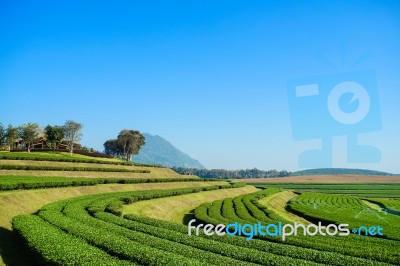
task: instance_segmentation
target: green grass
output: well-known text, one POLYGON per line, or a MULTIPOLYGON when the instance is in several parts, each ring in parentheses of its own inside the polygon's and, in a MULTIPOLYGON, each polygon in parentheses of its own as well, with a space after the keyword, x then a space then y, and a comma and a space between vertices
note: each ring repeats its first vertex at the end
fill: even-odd
POLYGON ((384 228, 384 238, 386 238, 400 241, 400 217, 386 212, 381 212, 369 207, 360 198, 344 195, 338 195, 306 192, 293 199, 289 203, 289 208, 297 213, 315 221, 321 221, 338 224, 344 223, 348 223, 351 229, 360 227, 361 226, 380 226, 384 228))
POLYGON ((125 165, 99 164, 82 162, 78 164, 73 162, 45 161, 23 160, 8 160, 2 159, 0 162, 0 167, 7 168, 7 169, 0 170, 0 176, 5 175, 24 176, 28 175, 33 176, 51 176, 101 178, 134 178, 138 177, 141 178, 145 177, 152 178, 170 178, 189 177, 185 175, 180 175, 168 168, 153 167, 125 165), (76 171, 78 170, 88 170, 86 171, 76 171), (24 169, 31 169, 29 170, 22 170, 24 169))
POLYGON ((150 170, 129 169, 121 168, 114 168, 96 167, 68 166, 70 167, 65 166, 63 167, 57 166, 53 166, 31 165, 26 165, 6 164, 2 164, 1 162, 0 166, 0 170, 25 170, 32 171, 30 170, 37 171, 83 171, 106 172, 120 172, 143 173, 150 173, 150 170))
POLYGON ((193 178, 121 178, 83 178, 53 177, 46 177, 24 176, 0 176, 0 191, 5 191, 23 189, 29 189, 52 188, 58 187, 79 186, 91 186, 105 184, 123 184, 144 183, 167 182, 190 182, 207 181, 203 179, 193 178))
MULTIPOLYGON (((25 244, 32 250, 35 250, 35 258, 37 262, 41 264, 62 265, 67 265, 74 261, 82 265, 121 265, 123 262, 101 250, 92 246, 80 239, 66 234, 56 227, 44 221, 36 216, 20 216, 13 220, 13 226, 16 233, 25 240, 25 244)), ((127 261, 126 260, 125 265, 136 265, 127 261)))
MULTIPOLYGON (((15 158, 0 159, 0 165, 60 168, 71 171, 73 167, 92 168, 92 172, 21 170, 0 170, 0 188, 33 188, 37 189, 0 192, 0 252, 5 264, 16 265, 31 265, 33 257, 41 264, 127 265, 131 264, 148 265, 253 265, 257 264, 280 265, 315 265, 319 264, 342 265, 371 265, 400 264, 400 241, 350 235, 344 239, 339 237, 295 237, 287 239, 285 243, 275 238, 246 240, 241 237, 207 237, 203 235, 189 237, 185 226, 176 222, 182 222, 191 209, 195 208, 196 219, 212 223, 224 223, 236 221, 254 223, 260 221, 275 223, 279 221, 291 223, 302 217, 340 222, 342 218, 352 222, 352 214, 361 208, 361 217, 367 211, 384 215, 381 209, 398 211, 399 201, 385 198, 399 196, 400 184, 258 184, 269 189, 245 195, 230 194, 230 190, 240 194, 257 190, 252 187, 227 188, 228 183, 220 181, 206 182, 192 176, 189 182, 175 182, 128 184, 132 182, 178 181, 189 177, 179 175, 169 169, 126 165, 115 159, 92 158, 80 155, 71 156, 67 153, 16 153, 0 153, 0 158, 5 154, 15 158), (352 195, 363 195, 368 198, 356 198, 341 215, 328 214, 353 199, 352 195), (117 172, 105 172, 99 169, 151 170, 149 174, 117 172), (313 191, 323 192, 325 201, 304 196, 313 191), (296 210, 297 216, 288 210, 288 202, 301 205, 301 209, 296 210), (73 184, 79 187, 49 188, 44 189, 40 186, 59 186, 73 184), (287 189, 303 193, 304 199, 287 189), (15 233, 9 230, 13 217, 15 233), (320 206, 319 211, 313 211, 316 201, 320 206), (170 221, 158 220, 136 214, 150 216, 170 221), (136 213, 122 217, 123 212, 136 213), (84 186, 80 182, 99 185, 84 186), (26 245, 34 253, 26 253, 26 245), (15 232, 20 236, 24 244, 17 239, 15 232), (341 198, 336 202, 329 199, 341 198), (209 202, 197 207, 201 202, 209 202), (21 214, 30 215, 14 217, 21 214)), ((398 221, 396 215, 390 214, 390 223, 394 223, 388 236, 395 239, 398 221)), ((373 217, 368 215, 367 220, 374 222, 373 217)))
POLYGON ((400 184, 386 183, 349 183, 335 184, 313 183, 252 183, 252 185, 263 188, 272 187, 284 189, 288 189, 299 192, 317 192, 335 194, 342 194, 362 197, 385 198, 400 198, 400 184))
POLYGON ((294 192, 286 190, 285 190, 270 195, 261 199, 257 201, 260 207, 263 207, 267 209, 273 209, 276 214, 284 219, 293 223, 296 222, 304 224, 308 224, 310 222, 303 218, 292 213, 286 210, 287 204, 287 202, 296 197, 298 195, 294 193, 294 192))
POLYGON ((0 193, 0 208, 1 212, 0 219, 0 251, 1 253, 0 264, 13 265, 32 265, 32 261, 31 254, 27 253, 22 244, 11 229, 11 219, 17 215, 34 213, 44 205, 57 201, 74 197, 104 193, 108 193, 130 191, 139 191, 159 189, 170 189, 204 187, 219 185, 227 185, 226 182, 201 182, 174 182, 154 183, 132 184, 106 184, 99 186, 71 187, 28 190, 8 191, 0 193))
POLYGON ((373 204, 377 204, 383 211, 386 211, 393 214, 400 215, 400 199, 383 199, 371 198, 367 200, 373 204))
MULTIPOLYGON (((386 262, 396 264, 400 264, 400 242, 392 240, 366 237, 351 234, 345 238, 337 236, 336 237, 308 236, 293 236, 286 239, 283 244, 293 246, 292 256, 304 258, 312 257, 320 262, 338 265, 362 265, 373 264, 377 261, 386 262), (367 259, 364 261, 352 261, 349 257, 367 259), (303 248, 317 252, 312 255, 301 249, 303 248), (331 256, 329 260, 322 256, 331 256), (328 255, 325 252, 332 253, 328 255)), ((277 212, 273 206, 263 205, 258 202, 264 198, 280 192, 282 190, 275 188, 269 188, 269 189, 247 195, 221 201, 217 201, 200 205, 195 211, 196 218, 204 223, 223 224, 238 222, 242 224, 248 223, 254 224, 260 221, 267 224, 272 223, 277 224, 278 222, 291 223, 292 221, 286 219, 277 212)), ((258 236, 260 240, 254 239, 247 242, 259 241, 264 242, 266 246, 270 241, 281 245, 282 241, 279 237, 264 237, 258 236)), ((315 213, 317 214, 323 212, 323 206, 321 206, 315 213)), ((340 211, 331 216, 334 217, 339 217, 340 211)), ((312 211, 307 209, 307 219, 312 211)), ((396 229, 394 226, 391 233, 396 234, 396 229)), ((346 222, 346 214, 343 218, 346 222)), ((260 243, 260 248, 264 245, 260 243)), ((295 201, 296 197, 291 201, 295 201)))
POLYGON ((190 211, 199 205, 203 203, 225 198, 234 197, 243 194, 254 192, 258 189, 252 186, 245 186, 247 187, 229 189, 214 191, 207 191, 184 195, 149 200, 147 201, 142 201, 124 206, 123 211, 124 214, 134 214, 180 223, 184 221, 186 216, 190 215, 190 211))
MULTIPOLYGON (((10 231, 12 218, 20 214, 27 214, 36 212, 43 205, 51 202, 76 196, 109 192, 138 190, 199 187, 209 187, 217 185, 226 185, 226 182, 212 181, 205 182, 194 176, 181 176, 170 169, 164 168, 133 165, 117 159, 94 158, 75 154, 71 157, 68 153, 18 153, 0 152, 0 184, 0 190, 9 190, 0 192, 0 252, 1 256, 0 264, 15 265, 33 265, 32 254, 24 252, 22 244, 16 237, 15 233, 10 231), (87 170, 87 172, 77 171, 73 170, 87 170), (36 169, 34 170, 18 170, 20 169, 36 169), (114 172, 120 170, 124 172, 114 172)), ((39 264, 47 263, 57 263, 71 262, 70 257, 87 259, 80 262, 91 264, 90 258, 95 259, 95 254, 103 254, 98 258, 102 263, 95 264, 103 264, 109 262, 114 265, 121 264, 125 264, 123 260, 118 259, 117 264, 107 252, 102 251, 91 246, 75 240, 68 236, 63 237, 63 232, 52 226, 39 230, 43 223, 28 219, 22 222, 31 224, 25 236, 37 236, 43 233, 51 232, 56 236, 55 241, 45 241, 41 242, 48 252, 59 255, 50 260, 39 260, 39 264), (66 246, 64 252, 56 248, 66 246), (65 241, 72 241, 69 245, 65 241)), ((27 245, 34 245, 28 241, 27 245)))
MULTIPOLYGON (((199 194, 215 192, 215 195, 230 190, 226 185, 220 191, 217 186, 201 187, 184 189, 125 192, 90 195, 54 202, 43 207, 33 216, 62 231, 52 231, 26 235, 31 226, 28 222, 18 228, 21 236, 29 243, 35 243, 30 246, 41 258, 45 259, 46 243, 39 239, 49 238, 50 244, 60 237, 58 232, 62 232, 68 236, 84 241, 94 248, 124 262, 128 260, 138 264, 167 265, 252 265, 256 264, 281 265, 314 265, 327 263, 331 265, 385 265, 384 263, 398 264, 400 260, 398 252, 400 245, 397 241, 356 236, 352 235, 344 239, 340 237, 291 237, 284 243, 275 239, 255 239, 248 241, 241 237, 208 237, 201 235, 196 237, 187 235, 187 227, 174 223, 134 215, 120 216, 125 204, 130 203, 140 209, 147 206, 162 207, 156 210, 165 213, 171 212, 172 217, 181 211, 186 211, 185 203, 199 194), (210 189, 215 191, 202 192, 210 189)), ((283 189, 272 188, 232 198, 226 198, 204 204, 197 208, 195 214, 197 219, 207 222, 216 223, 235 221, 252 223, 259 221, 275 223, 279 221, 286 222, 279 212, 274 211, 276 206, 271 203, 275 196, 284 196, 283 200, 290 200, 294 194, 281 194, 283 189), (259 202, 268 197, 269 205, 264 206, 259 202)), ((58 260, 56 253, 46 259, 50 261, 58 260)), ((71 259, 71 263, 79 263, 79 257, 71 259)), ((15 219, 33 220, 24 216, 15 219)), ((81 250, 88 250, 87 245, 81 250)), ((60 250, 61 254, 66 251, 60 250)))
POLYGON ((0 159, 5 159, 28 160, 46 160, 57 161, 88 162, 93 163, 126 164, 131 164, 130 162, 126 162, 120 159, 116 158, 103 158, 93 157, 77 154, 72 154, 72 157, 69 152, 30 152, 32 153, 24 152, 14 152, 0 151, 0 159))
POLYGON ((23 160, 44 161, 63 162, 86 163, 106 164, 113 165, 131 165, 149 167, 162 167, 162 166, 151 164, 147 164, 128 162, 119 158, 109 158, 93 157, 85 155, 73 153, 72 155, 68 152, 37 152, 39 151, 29 153, 27 152, 14 152, 0 151, 0 159, 7 160, 23 160))
MULTIPOLYGON (((316 263, 302 259, 293 258, 289 255, 280 255, 265 251, 260 251, 242 246, 204 238, 193 238, 184 233, 167 230, 128 220, 104 213, 108 206, 113 205, 117 202, 137 201, 195 192, 200 190, 187 189, 171 191, 154 191, 131 193, 119 193, 88 196, 55 203, 45 206, 38 212, 38 216, 47 222, 61 229, 68 234, 85 240, 95 247, 100 249, 121 259, 128 259, 138 264, 165 265, 207 265, 211 264, 220 265, 251 265, 258 264, 281 265, 316 265, 316 263), (86 210, 91 211, 91 216, 86 210)), ((53 237, 50 233, 47 237, 53 237)))

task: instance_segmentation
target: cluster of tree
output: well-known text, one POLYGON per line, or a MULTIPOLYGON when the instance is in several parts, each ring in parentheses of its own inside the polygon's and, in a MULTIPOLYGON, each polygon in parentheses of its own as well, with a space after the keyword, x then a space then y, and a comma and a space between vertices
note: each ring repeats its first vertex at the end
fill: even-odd
POLYGON ((127 160, 125 161, 130 161, 133 155, 137 154, 142 146, 145 144, 145 138, 139 131, 135 130, 128 130, 126 129, 121 131, 116 139, 112 139, 108 140, 104 143, 105 153, 114 157, 118 157, 127 160))
POLYGON ((171 168, 178 173, 183 174, 195 175, 204 178, 225 178, 229 179, 242 178, 261 178, 282 177, 289 176, 291 173, 285 170, 280 171, 274 170, 261 170, 254 168, 255 169, 236 170, 214 169, 210 170, 206 169, 186 168, 180 167, 171 168))
POLYGON ((82 131, 83 125, 72 120, 67 120, 63 126, 54 126, 48 125, 43 129, 36 123, 29 123, 18 126, 7 125, 9 126, 5 128, 1 122, 0 125, 0 146, 6 146, 10 151, 14 145, 21 145, 27 149, 30 153, 32 145, 38 142, 39 138, 46 140, 46 148, 55 149, 62 141, 66 141, 67 147, 71 154, 73 153, 74 145, 75 143, 79 142, 82 135, 82 131))

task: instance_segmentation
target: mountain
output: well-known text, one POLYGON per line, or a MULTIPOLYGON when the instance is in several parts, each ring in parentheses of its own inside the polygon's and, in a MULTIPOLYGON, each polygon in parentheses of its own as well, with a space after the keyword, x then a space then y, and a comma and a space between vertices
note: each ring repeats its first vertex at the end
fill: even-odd
POLYGON ((143 133, 146 143, 141 149, 139 153, 133 157, 132 161, 139 163, 150 164, 154 164, 161 165, 167 167, 178 167, 193 168, 204 169, 205 167, 198 161, 192 158, 175 147, 169 142, 163 138, 156 135, 154 136, 147 133, 143 133))
POLYGON ((374 175, 389 176, 393 176, 393 174, 385 172, 372 170, 358 169, 338 168, 320 168, 318 169, 311 169, 294 172, 291 173, 292 176, 311 175, 327 175, 344 174, 365 175, 374 175))

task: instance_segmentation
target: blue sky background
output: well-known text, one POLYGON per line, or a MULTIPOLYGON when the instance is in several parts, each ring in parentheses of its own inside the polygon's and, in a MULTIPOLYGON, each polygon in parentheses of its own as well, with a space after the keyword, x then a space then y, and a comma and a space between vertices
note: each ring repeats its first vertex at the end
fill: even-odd
POLYGON ((121 129, 128 128, 162 136, 209 168, 225 168, 230 169, 249 168, 298 170, 298 155, 307 149, 318 148, 320 140, 293 141, 286 85, 291 78, 323 75, 351 70, 373 69, 376 73, 381 110, 382 130, 360 135, 360 142, 376 145, 383 157, 379 163, 349 165, 344 158, 346 144, 343 135, 333 139, 334 167, 359 167, 400 173, 398 161, 400 154, 400 103, 400 1, 113 1, 1 1, 0 6, 0 123, 17 125, 35 121, 44 126, 51 124, 62 124, 69 118, 85 124, 81 144, 101 150, 105 140, 115 137, 121 129), (355 67, 349 68, 367 50, 372 54, 355 67), (321 59, 321 54, 330 60, 331 66, 321 59))

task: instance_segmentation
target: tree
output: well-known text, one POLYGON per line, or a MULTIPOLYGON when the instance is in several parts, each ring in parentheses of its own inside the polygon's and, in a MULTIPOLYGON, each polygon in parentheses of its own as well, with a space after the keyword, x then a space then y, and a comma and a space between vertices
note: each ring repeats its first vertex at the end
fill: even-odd
POLYGON ((122 146, 123 156, 123 157, 126 161, 130 161, 132 156, 138 153, 140 149, 145 143, 145 138, 139 131, 133 130, 122 130, 119 134, 117 139, 119 144, 122 146))
POLYGON ((29 123, 21 126, 19 131, 19 135, 27 147, 29 154, 30 152, 30 148, 34 141, 36 141, 41 133, 41 131, 40 126, 36 123, 29 123))
POLYGON ((18 141, 19 136, 18 133, 18 128, 16 127, 14 127, 10 124, 9 124, 6 130, 5 135, 6 139, 6 143, 8 146, 10 151, 12 146, 16 141, 18 141))
POLYGON ((49 125, 45 127, 45 132, 47 143, 46 143, 48 147, 53 148, 53 149, 57 147, 60 142, 64 139, 64 127, 60 126, 53 126, 49 125))
POLYGON ((64 131, 64 135, 66 139, 68 144, 68 148, 70 152, 71 156, 72 156, 73 153, 74 143, 80 141, 82 135, 81 131, 83 127, 83 125, 72 120, 67 120, 65 123, 64 127, 63 125, 64 131))
POLYGON ((117 139, 109 139, 111 140, 107 140, 103 145, 105 149, 104 152, 109 155, 115 157, 123 157, 124 155, 123 148, 122 146, 117 139))
POLYGON ((2 123, 0 121, 0 146, 3 146, 5 143, 6 137, 5 133, 6 135, 6 131, 2 123))

